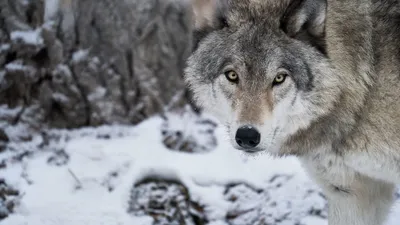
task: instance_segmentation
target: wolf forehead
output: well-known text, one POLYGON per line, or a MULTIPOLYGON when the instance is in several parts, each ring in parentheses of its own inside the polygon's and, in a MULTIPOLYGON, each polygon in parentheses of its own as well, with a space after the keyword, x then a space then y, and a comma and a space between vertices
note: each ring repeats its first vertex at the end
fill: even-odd
POLYGON ((263 83, 269 83, 276 74, 280 68, 288 71, 292 77, 298 89, 309 90, 312 86, 312 75, 309 67, 302 54, 302 50, 298 45, 300 44, 289 39, 282 32, 264 29, 265 24, 242 25, 238 30, 223 29, 213 32, 203 39, 197 49, 189 59, 188 63, 190 75, 197 78, 200 83, 211 83, 218 77, 228 70, 234 69, 244 81, 251 80, 263 83))

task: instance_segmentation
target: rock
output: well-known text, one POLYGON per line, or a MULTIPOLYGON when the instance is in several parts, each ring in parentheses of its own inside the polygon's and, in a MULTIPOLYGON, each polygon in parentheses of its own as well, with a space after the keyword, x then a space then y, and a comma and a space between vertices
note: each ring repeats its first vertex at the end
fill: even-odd
POLYGON ((9 139, 7 135, 3 129, 0 129, 0 142, 7 142, 5 143, 9 142, 9 139))
POLYGON ((10 214, 14 212, 14 208, 17 206, 20 194, 19 191, 11 187, 2 179, 0 179, 0 221, 5 218, 10 214))
POLYGON ((61 166, 66 165, 69 161, 70 158, 68 154, 63 150, 60 150, 52 152, 52 155, 48 158, 47 163, 50 165, 57 166, 61 166))
POLYGON ((232 184, 228 185, 224 194, 225 195, 225 199, 231 203, 230 208, 226 216, 227 222, 231 225, 255 225, 266 223, 265 218, 261 218, 260 214, 262 207, 262 202, 267 203, 271 198, 262 190, 257 189, 246 184, 232 184))
POLYGON ((134 185, 133 189, 132 189, 128 212, 136 216, 151 216, 154 220, 154 225, 204 225, 208 222, 205 216, 203 207, 191 200, 189 191, 184 185, 176 181, 171 180, 153 179, 148 178, 134 185))
POLYGON ((0 153, 5 150, 6 146, 9 141, 9 137, 8 136, 3 129, 0 129, 0 153))
POLYGON ((163 137, 163 143, 168 149, 176 151, 192 153, 198 153, 212 151, 217 145, 217 140, 214 133, 215 129, 217 126, 215 122, 209 119, 205 118, 193 111, 189 106, 181 110, 176 110, 165 115, 161 130, 163 137))
POLYGON ((228 185, 224 194, 226 200, 231 203, 226 218, 226 222, 230 225, 298 225, 302 221, 298 220, 307 216, 326 219, 327 213, 327 207, 325 199, 319 190, 315 189, 307 189, 312 185, 300 185, 298 180, 293 180, 292 176, 284 175, 276 175, 270 179, 268 185, 262 189, 253 187, 247 184, 241 183, 228 185), (292 192, 290 188, 296 188, 292 192))

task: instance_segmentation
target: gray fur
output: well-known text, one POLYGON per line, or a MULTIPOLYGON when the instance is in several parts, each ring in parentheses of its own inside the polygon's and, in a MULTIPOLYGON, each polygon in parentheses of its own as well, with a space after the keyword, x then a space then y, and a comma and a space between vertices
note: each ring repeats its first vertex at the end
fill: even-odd
POLYGON ((400 182, 400 2, 395 0, 380 1, 376 0, 357 0, 351 1, 321 0, 226 0, 222 16, 225 26, 209 26, 189 60, 185 75, 186 82, 193 91, 197 102, 220 119, 226 125, 234 147, 241 149, 233 140, 235 129, 247 123, 260 130, 262 142, 253 152, 264 150, 274 155, 297 155, 310 175, 324 190, 330 205, 329 225, 383 225, 393 200, 394 185, 400 182), (289 72, 288 80, 278 86, 272 86, 272 81, 282 68, 289 72), (240 75, 237 84, 230 83, 223 77, 226 69, 233 69, 240 75))

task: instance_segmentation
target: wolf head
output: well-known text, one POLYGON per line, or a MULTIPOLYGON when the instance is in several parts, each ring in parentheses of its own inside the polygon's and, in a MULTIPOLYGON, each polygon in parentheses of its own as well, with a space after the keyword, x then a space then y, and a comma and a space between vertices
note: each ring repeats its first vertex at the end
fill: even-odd
POLYGON ((251 152, 266 150, 271 153, 282 154, 283 150, 296 134, 307 132, 318 120, 331 112, 340 93, 338 87, 340 80, 336 77, 324 52, 324 34, 326 3, 322 0, 194 0, 195 48, 189 59, 185 74, 185 80, 192 91, 197 104, 214 115, 227 127, 232 144, 235 148, 251 152))

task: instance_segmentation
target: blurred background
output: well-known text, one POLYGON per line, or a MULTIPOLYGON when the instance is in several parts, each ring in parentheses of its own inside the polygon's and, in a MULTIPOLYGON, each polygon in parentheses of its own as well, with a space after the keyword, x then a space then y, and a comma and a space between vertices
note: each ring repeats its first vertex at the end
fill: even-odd
POLYGON ((308 179, 295 158, 273 159, 266 155, 254 157, 245 156, 231 148, 224 131, 217 121, 192 103, 182 78, 186 60, 192 50, 192 29, 190 0, 0 0, 0 224, 11 225, 126 225, 168 225, 262 225, 273 224, 297 225, 326 224, 326 201, 317 186, 308 179))

